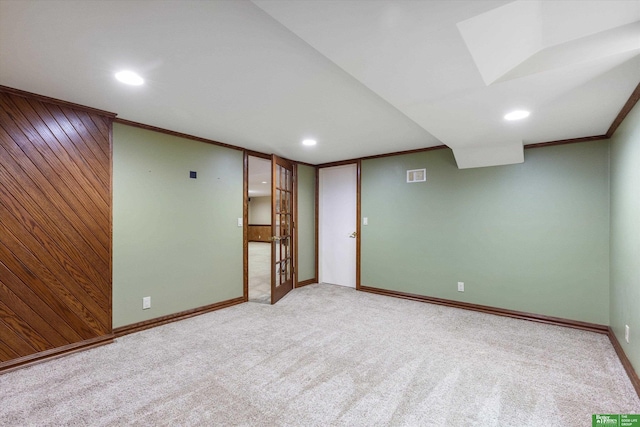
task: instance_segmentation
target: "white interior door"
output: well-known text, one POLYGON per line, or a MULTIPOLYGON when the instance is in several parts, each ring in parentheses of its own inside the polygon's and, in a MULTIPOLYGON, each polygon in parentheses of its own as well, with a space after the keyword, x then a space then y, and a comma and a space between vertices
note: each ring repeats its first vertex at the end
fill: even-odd
POLYGON ((319 169, 319 282, 352 287, 356 288, 356 239, 355 235, 357 220, 357 164, 351 164, 319 169))

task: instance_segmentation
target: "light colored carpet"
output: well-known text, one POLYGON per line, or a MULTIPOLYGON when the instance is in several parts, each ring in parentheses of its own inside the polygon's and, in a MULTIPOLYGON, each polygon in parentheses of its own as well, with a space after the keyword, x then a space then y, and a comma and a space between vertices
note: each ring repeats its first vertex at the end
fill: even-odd
POLYGON ((249 290, 248 297, 250 301, 271 304, 271 244, 263 242, 249 242, 248 253, 249 266, 248 283, 249 290))
POLYGON ((295 290, 276 305, 247 303, 124 337, 112 344, 0 376, 0 424, 4 426, 43 425, 164 425, 361 426, 384 425, 435 426, 590 426, 592 413, 639 413, 640 403, 607 337, 599 334, 359 292, 353 289, 329 285, 313 285, 295 290))

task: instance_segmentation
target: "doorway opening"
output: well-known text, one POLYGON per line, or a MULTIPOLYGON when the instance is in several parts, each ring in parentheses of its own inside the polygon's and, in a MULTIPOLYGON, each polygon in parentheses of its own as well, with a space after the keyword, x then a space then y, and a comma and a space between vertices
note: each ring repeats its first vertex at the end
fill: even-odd
POLYGON ((271 242, 272 204, 271 200, 272 178, 271 161, 260 157, 248 156, 248 220, 247 229, 248 251, 248 301, 271 304, 271 242))

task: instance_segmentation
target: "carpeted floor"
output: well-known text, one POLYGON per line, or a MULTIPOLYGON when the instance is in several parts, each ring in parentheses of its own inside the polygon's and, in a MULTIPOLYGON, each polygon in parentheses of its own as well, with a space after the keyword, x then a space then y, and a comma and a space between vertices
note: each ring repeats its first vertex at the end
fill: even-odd
POLYGON ((590 426, 593 413, 640 413, 640 403, 607 337, 599 334, 359 292, 354 289, 328 285, 313 285, 295 290, 276 305, 247 303, 123 337, 112 344, 0 376, 0 426, 62 425, 95 426, 156 425, 364 426, 383 425, 432 426, 590 426))
POLYGON ((249 242, 248 253, 249 266, 248 275, 248 297, 250 301, 271 304, 271 244, 263 242, 249 242))

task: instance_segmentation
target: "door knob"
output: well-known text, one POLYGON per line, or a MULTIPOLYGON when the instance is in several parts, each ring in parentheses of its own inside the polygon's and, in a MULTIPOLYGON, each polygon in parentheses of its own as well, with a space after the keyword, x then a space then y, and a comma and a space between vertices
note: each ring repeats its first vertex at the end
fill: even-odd
POLYGON ((349 237, 352 238, 356 238, 357 236, 357 232, 354 232, 350 234, 349 237))
POLYGON ((271 236, 270 239, 271 241, 276 242, 280 241, 282 239, 278 236, 271 236))

